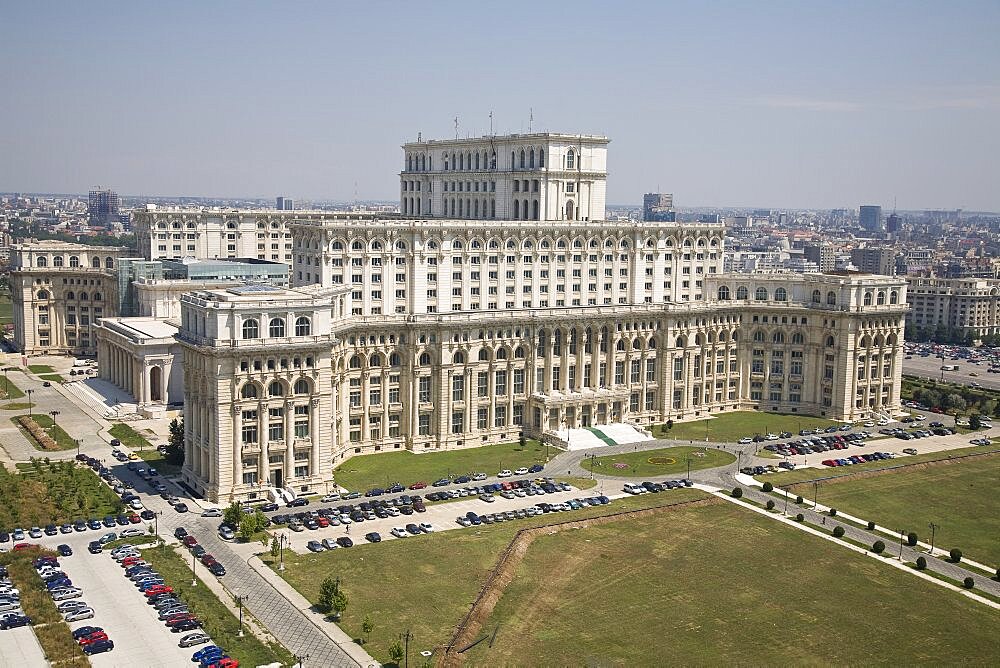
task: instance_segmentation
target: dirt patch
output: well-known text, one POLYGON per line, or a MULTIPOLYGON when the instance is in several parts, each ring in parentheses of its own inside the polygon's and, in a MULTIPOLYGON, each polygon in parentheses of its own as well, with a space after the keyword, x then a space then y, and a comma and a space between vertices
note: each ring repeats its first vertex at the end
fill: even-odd
POLYGON ((518 531, 499 558, 469 612, 457 626, 448 646, 438 653, 437 665, 443 667, 454 667, 463 665, 463 656, 459 652, 480 638, 483 627, 506 589, 514 579, 517 569, 531 545, 538 536, 636 518, 645 517, 665 512, 722 503, 720 499, 710 498, 657 507, 617 513, 593 518, 574 520, 518 531))
POLYGON ((815 482, 822 482, 824 485, 904 472, 922 470, 929 468, 967 462, 971 460, 986 458, 997 455, 998 451, 992 451, 979 454, 972 454, 912 464, 905 464, 889 468, 861 471, 844 475, 798 482, 789 486, 787 491, 800 491, 796 488, 810 486, 815 482))

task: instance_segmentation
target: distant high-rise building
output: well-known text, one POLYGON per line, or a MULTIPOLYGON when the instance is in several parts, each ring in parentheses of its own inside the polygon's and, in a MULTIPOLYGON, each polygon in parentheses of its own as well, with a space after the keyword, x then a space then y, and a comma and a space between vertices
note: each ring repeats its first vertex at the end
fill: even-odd
POLYGON ((114 223, 120 222, 119 199, 119 194, 111 190, 93 190, 89 192, 88 209, 90 224, 105 226, 114 223))
POLYGON ((813 263, 818 267, 819 271, 824 273, 833 271, 836 267, 836 251, 835 247, 828 243, 814 243, 803 245, 803 255, 806 260, 813 263))
POLYGON ((671 222, 676 220, 676 215, 673 209, 673 195, 668 193, 649 193, 643 195, 643 221, 671 222))
POLYGON ((865 230, 871 232, 881 232, 885 229, 883 224, 882 213, 882 207, 877 205, 863 205, 860 207, 859 220, 860 226, 865 230))
POLYGON ((280 196, 276 198, 276 210, 294 210, 294 199, 280 196))
POLYGON ((891 247, 870 247, 851 250, 851 261, 860 271, 869 273, 895 276, 896 264, 895 260, 896 254, 895 249, 891 247))
POLYGON ((886 231, 889 233, 895 233, 901 231, 901 218, 895 213, 890 214, 886 220, 886 231))

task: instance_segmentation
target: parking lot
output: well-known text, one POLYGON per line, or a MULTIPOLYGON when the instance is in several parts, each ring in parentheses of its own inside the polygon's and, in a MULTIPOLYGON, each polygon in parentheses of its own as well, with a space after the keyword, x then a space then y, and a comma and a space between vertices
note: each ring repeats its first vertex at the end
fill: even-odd
POLYGON ((43 652, 30 625, 0 632, 0 654, 3 666, 17 666, 22 667, 42 666, 46 665, 43 652))

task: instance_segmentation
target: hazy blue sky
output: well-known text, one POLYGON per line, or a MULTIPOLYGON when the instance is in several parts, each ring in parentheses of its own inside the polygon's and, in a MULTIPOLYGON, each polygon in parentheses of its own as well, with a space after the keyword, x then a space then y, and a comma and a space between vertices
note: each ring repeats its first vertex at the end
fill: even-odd
POLYGON ((904 208, 932 207, 1000 210, 1000 2, 818 2, 620 2, 477 2, 35 2, 3 0, 0 51, 0 190, 82 192, 99 184, 130 194, 339 198, 396 198, 404 140, 451 136, 456 115, 463 135, 486 133, 492 109, 498 132, 526 130, 531 108, 535 130, 605 133, 610 137, 609 202, 638 202, 645 191, 673 191, 677 204, 691 206, 834 207, 873 203, 904 208))

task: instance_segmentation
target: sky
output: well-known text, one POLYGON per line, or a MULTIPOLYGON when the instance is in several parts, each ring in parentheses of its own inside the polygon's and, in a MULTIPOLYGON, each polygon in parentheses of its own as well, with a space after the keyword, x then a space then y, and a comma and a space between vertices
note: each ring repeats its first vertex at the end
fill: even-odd
POLYGON ((0 52, 0 191, 72 193, 102 186, 133 195, 236 197, 286 195, 301 199, 396 199, 405 140, 453 137, 456 116, 461 136, 487 134, 492 111, 497 133, 533 130, 609 135, 608 203, 639 203, 644 192, 672 192, 679 207, 831 208, 875 204, 903 209, 942 208, 1000 211, 1000 2, 797 1, 501 2, 224 2, 220 1, 22 2, 0 0, 4 27, 0 52))

